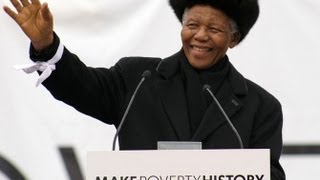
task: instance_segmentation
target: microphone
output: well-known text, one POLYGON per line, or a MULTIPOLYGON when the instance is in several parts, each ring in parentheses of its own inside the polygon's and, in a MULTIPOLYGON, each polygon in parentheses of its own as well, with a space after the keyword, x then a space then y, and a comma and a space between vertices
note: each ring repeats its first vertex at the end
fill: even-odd
POLYGON ((151 75, 151 74, 150 70, 146 70, 142 73, 141 78, 141 79, 134 92, 125 111, 125 113, 123 115, 119 125, 116 131, 115 135, 113 139, 113 142, 112 151, 115 151, 116 141, 121 129, 123 124, 130 109, 136 95, 140 87, 146 78, 150 77, 151 75))
POLYGON ((203 90, 206 91, 208 91, 211 96, 215 102, 218 106, 220 110, 231 127, 237 137, 241 149, 244 149, 242 140, 237 130, 234 126, 229 118, 223 109, 221 105, 210 89, 211 89, 210 85, 206 84, 203 86, 203 90))

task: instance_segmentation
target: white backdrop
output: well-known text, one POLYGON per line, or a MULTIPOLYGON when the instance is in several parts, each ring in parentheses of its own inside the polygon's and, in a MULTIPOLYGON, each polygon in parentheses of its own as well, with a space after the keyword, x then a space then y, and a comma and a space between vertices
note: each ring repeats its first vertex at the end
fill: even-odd
MULTIPOLYGON (((50 180, 67 180, 68 176, 58 149, 65 146, 74 148, 83 174, 86 169, 86 151, 91 150, 110 150, 114 128, 77 112, 72 108, 56 100, 41 86, 36 88, 37 74, 27 75, 12 68, 14 64, 23 64, 28 62, 29 41, 15 23, 2 11, 0 15, 0 79, 1 83, 0 94, 0 155, 9 161, 28 179, 37 180, 45 179, 50 180)), ((320 14, 320 1, 312 0, 260 0, 261 13, 257 23, 248 36, 240 45, 229 51, 231 61, 243 75, 259 84, 277 97, 282 104, 284 113, 284 140, 286 144, 320 144, 320 120, 319 107, 320 97, 319 72, 320 58, 319 50, 320 14)), ((75 53, 88 65, 110 67, 122 56, 151 56, 166 57, 181 49, 180 36, 180 24, 165 0, 47 0, 55 19, 55 30, 68 49, 75 53)), ((282 163, 285 169, 289 180, 314 179, 319 176, 320 160, 320 156, 282 156, 282 163)), ((0 5, 10 4, 9 0, 0 0, 0 5)), ((6 176, 0 171, 0 180, 7 180, 6 176)))

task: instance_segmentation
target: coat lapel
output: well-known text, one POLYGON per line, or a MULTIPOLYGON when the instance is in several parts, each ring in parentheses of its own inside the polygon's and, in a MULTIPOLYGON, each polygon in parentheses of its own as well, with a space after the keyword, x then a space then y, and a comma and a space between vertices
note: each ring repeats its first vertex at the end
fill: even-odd
MULTIPOLYGON (((195 134, 191 138, 190 126, 188 116, 188 111, 185 92, 180 70, 179 58, 183 58, 183 53, 181 51, 176 54, 161 61, 157 68, 160 77, 158 77, 157 86, 164 108, 175 130, 180 141, 201 141, 217 129, 223 124, 227 122, 217 104, 214 102, 209 106, 195 134)), ((230 71, 227 76, 227 80, 223 84, 216 96, 224 110, 230 119, 235 113, 241 109, 242 105, 241 101, 237 97, 237 95, 247 95, 247 88, 244 77, 231 65, 230 71)))
POLYGON ((190 140, 191 136, 187 110, 187 106, 184 88, 183 82, 181 78, 179 59, 181 56, 180 52, 176 54, 163 60, 158 66, 157 70, 160 76, 157 85, 159 94, 160 94, 163 105, 164 108, 177 134, 180 141, 185 141, 190 140))
MULTIPOLYGON (((224 82, 217 94, 216 97, 229 118, 232 120, 231 118, 237 111, 241 109, 243 103, 238 99, 236 95, 243 94, 247 94, 247 88, 243 76, 235 70, 235 68, 231 65, 230 71, 228 75, 228 79, 224 82)), ((201 141, 213 132, 219 128, 222 124, 227 123, 226 119, 223 115, 217 104, 213 101, 207 110, 197 130, 193 136, 191 141, 201 141)))
MULTIPOLYGON (((197 130, 192 139, 194 141, 201 141, 206 137, 213 132, 222 125, 222 124, 227 123, 226 119, 223 115, 217 104, 216 104, 213 100, 211 104, 208 108, 197 130)), ((242 105, 238 98, 237 97, 233 95, 230 88, 227 88, 227 83, 224 83, 220 90, 219 91, 216 98, 217 98, 229 118, 240 109, 242 105)))

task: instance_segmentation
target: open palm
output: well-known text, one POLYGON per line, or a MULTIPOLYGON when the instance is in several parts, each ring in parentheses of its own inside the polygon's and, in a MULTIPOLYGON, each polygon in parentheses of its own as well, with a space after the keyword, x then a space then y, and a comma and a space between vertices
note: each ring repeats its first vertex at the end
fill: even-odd
POLYGON ((9 8, 10 7, 4 6, 5 12, 19 25, 25 34, 29 37, 33 44, 41 46, 49 46, 52 40, 51 38, 53 33, 53 19, 51 14, 46 3, 41 4, 39 0, 31 0, 31 4, 28 0, 20 0, 20 2, 17 0, 11 0, 12 5, 16 8, 17 13, 9 8))

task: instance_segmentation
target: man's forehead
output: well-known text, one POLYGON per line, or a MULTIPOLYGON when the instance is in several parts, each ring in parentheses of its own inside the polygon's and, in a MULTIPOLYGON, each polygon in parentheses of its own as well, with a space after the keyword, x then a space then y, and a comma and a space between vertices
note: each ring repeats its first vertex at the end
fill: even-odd
POLYGON ((183 21, 188 21, 192 20, 197 21, 204 21, 207 23, 214 23, 223 24, 228 22, 229 20, 229 18, 224 14, 221 11, 213 9, 213 7, 211 11, 203 11, 203 9, 198 8, 196 9, 185 9, 183 16, 183 21))

